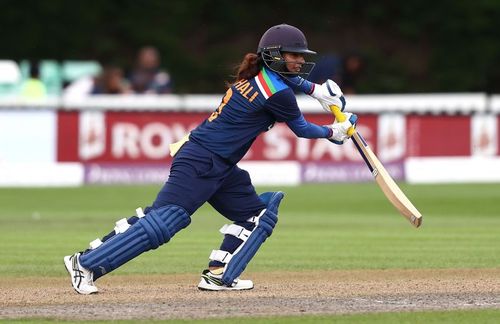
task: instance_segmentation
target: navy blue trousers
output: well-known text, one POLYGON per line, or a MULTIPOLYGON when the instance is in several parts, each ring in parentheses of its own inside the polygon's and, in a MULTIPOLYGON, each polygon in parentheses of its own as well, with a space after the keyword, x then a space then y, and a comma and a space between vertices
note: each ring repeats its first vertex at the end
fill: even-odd
POLYGON ((196 143, 189 141, 183 145, 174 158, 168 179, 151 207, 156 208, 169 204, 181 206, 191 215, 200 207, 207 202, 222 215, 233 222, 243 222, 249 218, 256 215, 266 207, 257 194, 251 182, 248 172, 212 153, 196 143))
MULTIPOLYGON (((197 144, 191 141, 184 144, 173 160, 168 180, 161 189, 151 207, 144 209, 147 214, 151 208, 158 208, 168 205, 176 205, 185 209, 191 215, 206 202, 210 204, 221 214, 233 222, 250 230, 254 227, 253 223, 246 222, 246 220, 259 214, 266 206, 256 193, 248 173, 235 165, 228 162, 197 144)), ((226 235, 219 249, 233 253, 241 243, 239 239, 230 235, 226 235)), ((208 266, 224 266, 224 264, 217 261, 211 261, 208 266)), ((114 236, 116 232, 112 231, 102 239, 103 242, 114 236)), ((128 219, 130 225, 138 221, 138 217, 134 216, 128 219)))

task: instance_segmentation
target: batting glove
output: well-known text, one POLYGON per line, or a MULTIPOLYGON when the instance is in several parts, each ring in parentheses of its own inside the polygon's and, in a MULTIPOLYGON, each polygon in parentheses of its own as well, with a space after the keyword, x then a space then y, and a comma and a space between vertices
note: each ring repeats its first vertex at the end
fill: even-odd
POLYGON ((332 135, 327 139, 330 141, 338 145, 344 144, 350 137, 348 134, 348 130, 352 127, 356 128, 356 125, 358 118, 356 114, 348 113, 344 113, 347 119, 343 122, 336 121, 331 125, 327 125, 332 131, 332 135))
POLYGON ((344 111, 346 103, 345 99, 341 90, 339 86, 332 80, 328 80, 320 85, 316 83, 313 91, 310 95, 319 101, 325 111, 331 113, 330 106, 334 105, 338 107, 343 111, 344 111))

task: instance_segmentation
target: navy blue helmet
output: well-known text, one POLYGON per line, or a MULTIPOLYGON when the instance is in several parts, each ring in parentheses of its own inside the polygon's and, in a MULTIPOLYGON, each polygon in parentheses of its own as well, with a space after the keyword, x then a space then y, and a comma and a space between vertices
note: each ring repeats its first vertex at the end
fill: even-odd
POLYGON ((305 36, 301 30, 293 26, 286 24, 281 24, 269 28, 263 35, 260 40, 256 54, 260 54, 267 67, 285 77, 290 76, 300 75, 306 78, 314 67, 315 63, 311 62, 305 62, 302 66, 301 71, 297 73, 288 71, 286 67, 286 62, 282 55, 283 52, 307 54, 317 54, 308 48, 308 44, 305 36))

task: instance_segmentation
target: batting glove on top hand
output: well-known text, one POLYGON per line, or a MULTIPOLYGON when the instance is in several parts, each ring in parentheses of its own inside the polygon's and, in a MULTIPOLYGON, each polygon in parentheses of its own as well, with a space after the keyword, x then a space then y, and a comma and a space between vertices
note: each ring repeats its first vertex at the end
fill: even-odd
POLYGON ((325 111, 331 113, 330 106, 334 105, 338 107, 343 111, 344 111, 346 103, 345 99, 341 90, 339 86, 332 80, 328 80, 320 85, 316 83, 311 96, 319 101, 325 111))
POLYGON ((328 138, 328 140, 338 145, 344 144, 350 137, 348 134, 348 130, 352 127, 356 128, 356 124, 358 119, 357 115, 350 113, 344 113, 346 120, 342 122, 335 121, 332 125, 327 125, 332 131, 332 136, 328 138))

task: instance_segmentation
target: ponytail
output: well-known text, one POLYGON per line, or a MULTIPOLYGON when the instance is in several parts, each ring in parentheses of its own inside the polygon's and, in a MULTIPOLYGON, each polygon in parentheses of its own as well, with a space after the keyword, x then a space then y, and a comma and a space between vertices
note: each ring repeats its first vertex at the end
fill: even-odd
POLYGON ((247 53, 244 57, 242 62, 237 66, 236 70, 236 74, 234 82, 238 82, 238 81, 246 79, 250 79, 254 77, 259 73, 263 66, 263 61, 260 55, 253 53, 247 53))

